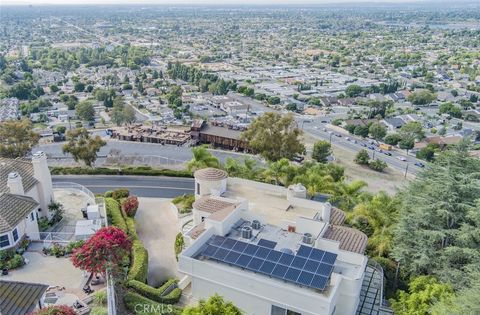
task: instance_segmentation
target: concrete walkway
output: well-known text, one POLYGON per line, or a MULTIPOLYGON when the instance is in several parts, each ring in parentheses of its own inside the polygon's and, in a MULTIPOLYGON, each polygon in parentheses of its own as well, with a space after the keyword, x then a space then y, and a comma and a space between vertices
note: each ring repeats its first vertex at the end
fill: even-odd
POLYGON ((179 233, 178 224, 178 219, 169 208, 170 206, 170 199, 150 198, 139 198, 139 208, 135 217, 136 221, 138 235, 149 253, 149 270, 148 283, 153 286, 158 286, 170 278, 178 278, 177 265, 174 250, 175 236, 179 233))

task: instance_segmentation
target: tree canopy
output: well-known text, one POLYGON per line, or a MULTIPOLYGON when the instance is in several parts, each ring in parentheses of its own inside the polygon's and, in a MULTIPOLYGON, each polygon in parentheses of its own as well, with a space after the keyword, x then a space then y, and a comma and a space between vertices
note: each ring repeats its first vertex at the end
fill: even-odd
POLYGON ((40 136, 32 130, 32 123, 27 119, 18 121, 14 120, 5 121, 0 124, 0 157, 11 158, 23 157, 29 153, 36 144, 37 146, 40 136))
POLYGON ((185 308, 182 315, 241 315, 243 312, 231 302, 225 301, 222 297, 217 294, 212 296, 207 300, 201 300, 197 306, 189 307, 185 308))
POLYGON ((305 152, 305 148, 300 139, 302 132, 297 126, 292 114, 282 115, 275 112, 268 112, 255 119, 247 130, 242 133, 242 138, 247 141, 248 145, 252 150, 261 154, 266 160, 275 161, 285 158, 291 159, 297 154, 301 154, 305 152))
POLYGON ((106 142, 98 135, 92 138, 89 133, 85 128, 78 128, 67 132, 67 143, 63 147, 63 152, 71 154, 76 162, 83 161, 87 166, 91 167, 97 158, 97 154, 101 148, 106 145, 106 142))

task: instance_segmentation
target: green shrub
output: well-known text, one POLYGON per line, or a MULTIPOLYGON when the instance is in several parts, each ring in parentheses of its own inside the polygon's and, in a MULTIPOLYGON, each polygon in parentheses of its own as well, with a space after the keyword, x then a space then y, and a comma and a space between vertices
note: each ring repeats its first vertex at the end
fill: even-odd
POLYGON ((131 280, 127 282, 127 286, 132 289, 137 293, 143 296, 160 303, 169 304, 173 304, 177 303, 180 299, 182 292, 182 290, 178 288, 173 289, 169 294, 163 295, 167 288, 176 283, 178 280, 172 279, 165 282, 160 288, 155 288, 139 281, 135 280, 131 280))
POLYGON ((148 252, 143 245, 141 241, 135 240, 132 246, 132 262, 131 267, 128 274, 128 280, 135 280, 144 283, 147 281, 148 271, 148 252))
POLYGON ((107 307, 103 306, 99 307, 100 306, 96 306, 92 308, 90 312, 90 315, 108 315, 108 311, 107 307))
POLYGON ((18 254, 15 254, 12 259, 9 260, 7 265, 8 269, 13 269, 18 268, 24 265, 24 260, 22 256, 18 254))
POLYGON ((96 168, 78 167, 51 167, 51 175, 133 175, 156 176, 183 177, 193 177, 192 172, 185 170, 156 169, 148 167, 127 167, 119 169, 117 168, 110 168, 100 167, 96 168))
POLYGON ((185 244, 183 235, 180 231, 180 233, 178 233, 175 240, 174 248, 175 250, 175 254, 178 261, 178 254, 180 254, 183 249, 185 244))
POLYGON ((97 306, 103 306, 107 305, 107 294, 106 290, 101 290, 103 291, 97 291, 94 295, 94 304, 97 306))
POLYGON ((49 251, 49 254, 56 257, 60 257, 64 256, 66 252, 65 247, 57 243, 53 243, 53 244, 49 251))
POLYGON ((113 191, 107 191, 104 193, 104 197, 107 198, 111 198, 113 193, 113 191))
POLYGON ((132 240, 137 240, 138 238, 138 236, 136 232, 135 221, 133 218, 127 217, 126 216, 125 220, 127 227, 128 231, 128 235, 130 236, 132 240))
POLYGON ((50 227, 50 223, 48 219, 46 217, 42 217, 38 219, 38 225, 40 232, 44 232, 45 231, 50 227))
POLYGON ((70 254, 72 253, 74 249, 80 248, 85 242, 84 240, 80 240, 76 241, 73 241, 69 242, 65 248, 65 252, 66 254, 70 254))
POLYGON ((114 190, 112 193, 112 198, 113 198, 117 200, 124 198, 130 197, 129 196, 129 190, 125 188, 121 188, 114 190))
POLYGON ((181 315, 181 309, 170 305, 166 305, 153 301, 138 294, 134 292, 127 292, 124 296, 124 303, 127 309, 135 314, 150 315, 181 315), (143 312, 145 305, 151 306, 151 312, 143 312), (138 307, 137 305, 142 305, 142 307, 138 307))
POLYGON ((195 200, 195 196, 192 194, 185 194, 178 196, 173 199, 172 202, 177 208, 179 213, 190 213, 192 210, 192 206, 195 200))
POLYGON ((122 215, 119 203, 114 199, 112 198, 105 198, 105 203, 108 220, 109 220, 110 224, 119 228, 128 233, 128 229, 125 220, 122 215))

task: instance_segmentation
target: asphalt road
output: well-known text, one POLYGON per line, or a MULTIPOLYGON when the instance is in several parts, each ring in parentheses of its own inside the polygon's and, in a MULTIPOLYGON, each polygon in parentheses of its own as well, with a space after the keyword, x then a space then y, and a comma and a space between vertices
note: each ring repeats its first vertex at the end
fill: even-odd
POLYGON ((331 144, 356 153, 357 152, 366 148, 372 158, 379 159, 387 163, 391 167, 396 169, 399 171, 404 172, 408 169, 408 173, 415 174, 422 169, 414 164, 422 161, 411 156, 406 155, 404 151, 394 150, 390 151, 391 156, 382 153, 377 146, 374 150, 367 148, 372 146, 367 139, 363 139, 349 134, 344 134, 332 129, 330 124, 321 121, 329 121, 331 120, 325 117, 307 118, 297 117, 297 120, 301 128, 306 132, 317 138, 320 138, 327 141, 331 141, 331 144), (399 159, 405 159, 405 162, 399 159), (341 134, 341 137, 336 136, 341 134))
POLYGON ((56 175, 51 177, 54 183, 61 182, 72 182, 83 185, 94 193, 101 193, 118 188, 126 188, 130 190, 131 194, 143 197, 172 198, 184 194, 194 194, 194 178, 188 178, 167 177, 149 176, 123 176, 83 175, 56 175))

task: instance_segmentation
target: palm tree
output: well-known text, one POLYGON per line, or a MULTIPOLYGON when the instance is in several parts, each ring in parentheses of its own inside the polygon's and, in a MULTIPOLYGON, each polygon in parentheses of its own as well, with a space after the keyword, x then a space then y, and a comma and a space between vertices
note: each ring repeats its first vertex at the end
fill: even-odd
POLYGON ((369 238, 368 242, 369 254, 372 256, 377 256, 386 257, 392 248, 393 230, 393 225, 397 222, 399 203, 398 199, 391 197, 383 191, 374 196, 369 200, 360 203, 354 208, 352 212, 347 215, 347 219, 352 225, 366 233, 369 238))
POLYGON ((280 184, 284 186, 288 186, 291 182, 295 176, 298 168, 290 163, 288 159, 285 158, 278 161, 269 163, 267 168, 264 172, 263 176, 265 176, 267 182, 275 182, 276 186, 280 184))
POLYGON ((207 150, 207 146, 203 145, 198 147, 192 148, 193 157, 191 161, 189 161, 187 167, 189 171, 193 171, 204 168, 210 167, 217 168, 221 168, 220 162, 219 162, 218 158, 214 156, 207 150))
POLYGON ((337 204, 339 208, 345 211, 351 211, 358 202, 365 199, 369 195, 361 190, 368 185, 364 181, 358 180, 350 183, 338 182, 335 187, 333 195, 330 199, 330 202, 337 204))
POLYGON ((320 167, 316 165, 307 169, 306 169, 304 173, 298 175, 293 179, 293 183, 301 183, 307 188, 307 192, 309 196, 313 198, 316 193, 325 193, 330 194, 334 193, 335 186, 335 182, 332 176, 328 173, 324 167, 320 167))

